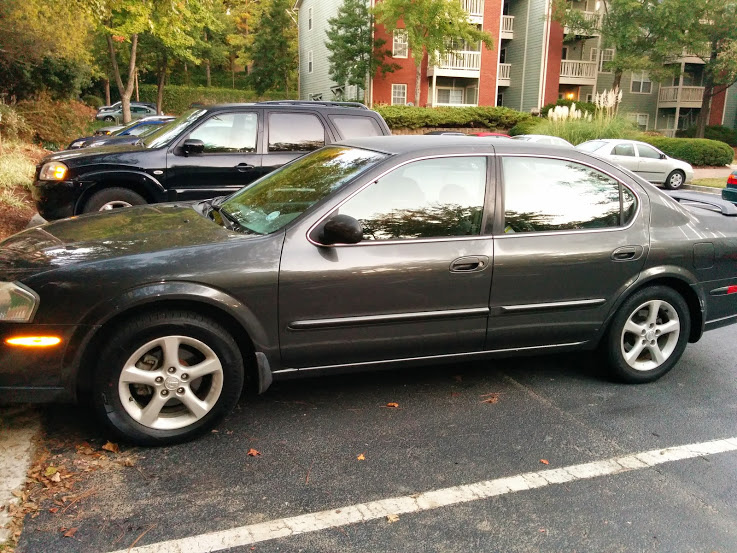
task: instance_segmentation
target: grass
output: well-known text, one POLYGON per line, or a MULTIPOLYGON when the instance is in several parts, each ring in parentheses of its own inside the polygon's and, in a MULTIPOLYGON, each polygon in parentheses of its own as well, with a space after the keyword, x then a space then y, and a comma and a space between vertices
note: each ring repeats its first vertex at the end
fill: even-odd
POLYGON ((692 185, 709 187, 718 188, 724 188, 726 185, 726 177, 712 177, 706 178, 694 179, 691 183, 692 185))
POLYGON ((638 133, 638 129, 634 123, 621 117, 606 118, 602 117, 596 117, 592 120, 580 119, 557 121, 544 119, 530 132, 555 136, 565 139, 575 145, 586 141, 601 138, 617 138, 634 139, 638 133))
POLYGON ((13 142, 3 142, 0 157, 0 206, 19 208, 24 206, 24 191, 29 191, 32 184, 35 168, 35 162, 28 148, 21 143, 13 142))

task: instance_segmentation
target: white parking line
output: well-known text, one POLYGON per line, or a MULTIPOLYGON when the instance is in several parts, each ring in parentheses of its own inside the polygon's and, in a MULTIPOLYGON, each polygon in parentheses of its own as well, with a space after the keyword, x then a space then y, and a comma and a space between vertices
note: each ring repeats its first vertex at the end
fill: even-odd
POLYGON ((546 470, 425 492, 409 496, 397 497, 349 506, 225 530, 113 552, 116 553, 209 553, 253 544, 278 538, 291 536, 383 518, 387 516, 419 512, 462 503, 486 499, 491 497, 563 483, 650 468, 664 463, 725 452, 737 451, 737 437, 717 440, 643 452, 599 461, 546 470))

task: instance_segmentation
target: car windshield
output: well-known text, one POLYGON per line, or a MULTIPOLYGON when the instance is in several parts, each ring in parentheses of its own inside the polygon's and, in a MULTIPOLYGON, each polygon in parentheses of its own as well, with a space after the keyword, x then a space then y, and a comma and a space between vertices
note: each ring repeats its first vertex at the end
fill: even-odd
POLYGON ((168 145, 174 138, 178 136, 181 131, 195 121, 199 119, 208 112, 203 109, 193 109, 186 112, 176 119, 157 128, 156 131, 149 134, 143 142, 147 148, 156 148, 168 145))
POLYGON ((593 140, 595 141, 589 141, 578 145, 577 148, 584 151, 593 152, 603 147, 607 143, 603 141, 593 140))
POLYGON ((117 136, 121 135, 126 134, 126 131, 128 131, 134 127, 140 124, 138 121, 133 121, 127 125, 117 130, 112 132, 111 134, 117 136))
POLYGON ((348 182, 365 171, 387 158, 386 154, 361 149, 345 147, 326 147, 301 158, 266 176, 232 196, 221 205, 220 211, 229 219, 235 222, 245 230, 259 234, 267 234, 279 230, 321 200, 336 191, 348 182))

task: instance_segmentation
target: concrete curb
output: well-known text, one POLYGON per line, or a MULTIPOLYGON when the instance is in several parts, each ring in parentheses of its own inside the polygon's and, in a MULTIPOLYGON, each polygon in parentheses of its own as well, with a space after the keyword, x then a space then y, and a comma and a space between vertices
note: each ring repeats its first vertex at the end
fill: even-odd
POLYGON ((721 195, 721 188, 717 188, 709 187, 694 185, 682 185, 682 189, 711 194, 717 195, 721 195))

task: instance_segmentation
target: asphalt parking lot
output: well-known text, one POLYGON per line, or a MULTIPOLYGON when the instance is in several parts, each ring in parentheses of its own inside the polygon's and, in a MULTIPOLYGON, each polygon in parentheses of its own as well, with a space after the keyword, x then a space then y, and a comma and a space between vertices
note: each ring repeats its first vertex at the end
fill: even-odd
POLYGON ((416 552, 730 552, 737 551, 737 399, 735 326, 707 333, 698 344, 690 345, 677 368, 657 383, 639 386, 616 385, 599 374, 595 357, 581 355, 526 358, 277 383, 264 397, 244 396, 237 410, 213 433, 193 443, 161 449, 126 448, 102 450, 109 437, 93 425, 85 408, 58 406, 43 409, 41 475, 51 466, 61 474, 61 492, 43 495, 36 516, 28 515, 16 552, 203 552, 207 551, 416 552))

